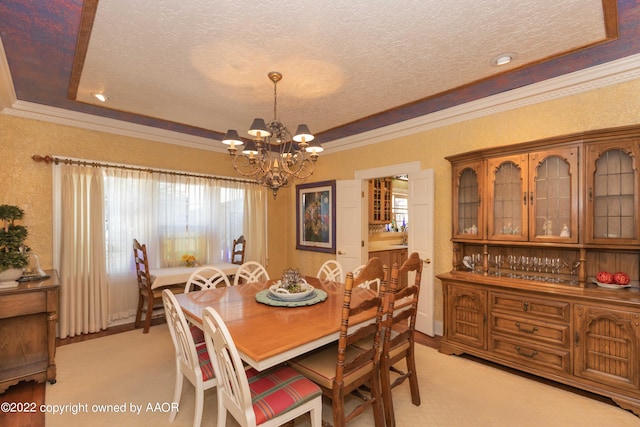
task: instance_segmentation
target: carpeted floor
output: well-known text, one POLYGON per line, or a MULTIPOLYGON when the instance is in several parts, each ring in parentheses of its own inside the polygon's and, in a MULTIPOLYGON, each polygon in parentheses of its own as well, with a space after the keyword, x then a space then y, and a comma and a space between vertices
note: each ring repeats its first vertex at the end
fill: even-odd
MULTIPOLYGON (((161 411, 170 405, 174 384, 175 370, 173 349, 167 325, 152 327, 149 334, 144 335, 138 330, 58 347, 56 358, 58 372, 56 385, 47 384, 46 403, 51 410, 64 410, 65 414, 47 413, 46 422, 47 427, 68 426, 192 426, 195 393, 190 383, 185 380, 179 414, 173 423, 169 423, 168 414, 161 411)), ((407 382, 394 390, 397 425, 403 427, 418 426, 539 427, 640 426, 640 419, 629 412, 614 406, 499 370, 467 359, 440 354, 432 348, 417 346, 418 366, 422 404, 419 408, 411 404, 407 382)), ((216 403, 215 389, 205 392, 205 405, 202 426, 215 426, 216 403)), ((368 427, 374 424, 369 411, 353 421, 349 427, 368 427)), ((323 419, 331 421, 331 409, 328 402, 324 405, 323 419)), ((308 417, 296 420, 296 426, 310 426, 308 417)), ((230 421, 229 426, 236 426, 235 421, 230 421)))

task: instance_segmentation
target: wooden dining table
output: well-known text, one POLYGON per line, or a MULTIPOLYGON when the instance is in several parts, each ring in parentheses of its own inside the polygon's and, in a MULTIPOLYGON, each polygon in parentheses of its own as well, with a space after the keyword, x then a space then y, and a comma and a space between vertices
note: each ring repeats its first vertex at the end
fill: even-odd
MULTIPOLYGON (((312 350, 337 340, 339 335, 344 289, 344 284, 340 283, 320 280, 314 277, 306 277, 307 282, 316 288, 327 292, 327 299, 314 305, 295 307, 272 306, 256 301, 256 294, 272 285, 274 280, 199 291, 175 295, 186 317, 196 325, 202 326, 202 314, 205 307, 211 307, 217 311, 225 323, 243 360, 257 370, 263 370, 284 362, 312 350)), ((358 304, 365 299, 375 296, 375 292, 369 289, 356 287, 352 292, 352 304, 358 304)), ((354 317, 352 327, 375 321, 375 308, 354 317)))
MULTIPOLYGON (((152 283, 151 289, 155 289, 165 286, 186 283, 193 272, 199 268, 208 266, 204 265, 202 266, 195 266, 189 267, 185 266, 164 268, 152 269, 149 270, 149 274, 151 275, 152 283)), ((225 275, 230 276, 235 275, 240 266, 241 265, 225 262, 221 263, 213 264, 211 266, 215 267, 222 271, 225 275)))

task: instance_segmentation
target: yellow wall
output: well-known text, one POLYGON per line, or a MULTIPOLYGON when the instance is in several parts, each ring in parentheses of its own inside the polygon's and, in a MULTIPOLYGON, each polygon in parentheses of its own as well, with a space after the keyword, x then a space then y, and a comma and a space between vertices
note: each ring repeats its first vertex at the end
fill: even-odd
MULTIPOLYGON (((457 153, 490 146, 498 146, 594 129, 640 124, 640 79, 614 86, 443 127, 365 147, 321 156, 311 182, 335 179, 353 179, 355 171, 420 160, 422 167, 435 170, 435 244, 434 275, 451 269, 451 206, 450 165, 443 157, 457 153)), ((50 268, 52 263, 51 218, 52 195, 51 167, 31 161, 32 154, 65 156, 221 175, 236 176, 229 164, 228 155, 87 130, 0 114, 0 204, 20 205, 25 211, 25 222, 30 233, 27 243, 40 257, 43 268, 50 268)), ((276 200, 269 196, 268 212, 269 222, 269 273, 275 277, 286 267, 299 267, 304 274, 314 274, 322 263, 333 255, 295 249, 295 187, 280 190, 276 200)), ((440 287, 436 282, 436 318, 442 319, 440 287)))
MULTIPOLYGON (((506 145, 594 129, 640 124, 640 79, 614 86, 468 121, 357 149, 340 152, 322 157, 312 180, 319 181, 330 179, 353 179, 355 171, 416 161, 420 161, 423 169, 435 169, 435 259, 432 265, 434 275, 451 270, 452 247, 451 242, 451 167, 445 156, 486 147, 506 145)), ((331 257, 325 254, 293 250, 289 261, 291 265, 300 267, 303 272, 316 272, 323 261, 331 257)), ((436 319, 442 320, 442 299, 440 285, 436 278, 435 313, 436 319)), ((289 248, 295 248, 295 234, 288 243, 289 248)), ((295 207, 292 205, 289 215, 295 220, 295 207)), ((418 220, 412 217, 409 222, 418 220)))

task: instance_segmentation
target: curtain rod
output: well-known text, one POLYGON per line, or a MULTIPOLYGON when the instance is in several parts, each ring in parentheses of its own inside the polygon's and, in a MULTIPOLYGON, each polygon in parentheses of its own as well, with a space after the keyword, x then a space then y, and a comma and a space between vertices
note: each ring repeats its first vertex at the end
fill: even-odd
POLYGON ((48 155, 43 156, 35 154, 31 157, 34 161, 49 164, 59 165, 60 163, 94 167, 103 167, 145 172, 154 173, 159 173, 177 176, 192 177, 243 183, 257 184, 257 182, 252 180, 197 174, 185 172, 172 171, 150 168, 104 163, 99 162, 55 157, 48 155))

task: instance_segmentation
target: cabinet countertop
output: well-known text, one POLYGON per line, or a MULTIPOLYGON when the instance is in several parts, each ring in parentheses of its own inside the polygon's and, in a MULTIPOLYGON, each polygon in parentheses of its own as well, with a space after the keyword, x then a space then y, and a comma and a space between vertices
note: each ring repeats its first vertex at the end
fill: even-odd
POLYGON ((371 252, 375 252, 391 250, 397 250, 408 249, 408 245, 394 244, 390 244, 387 243, 383 244, 369 245, 368 251, 371 252))

